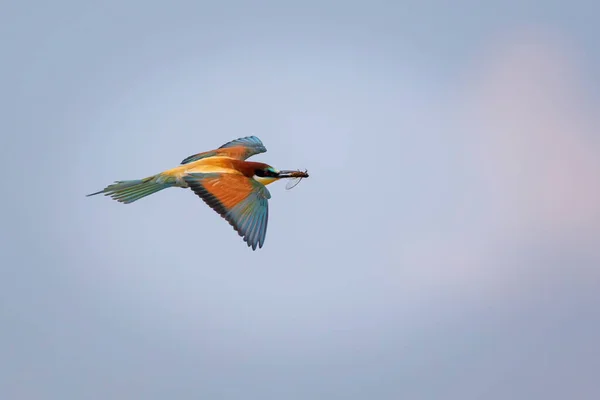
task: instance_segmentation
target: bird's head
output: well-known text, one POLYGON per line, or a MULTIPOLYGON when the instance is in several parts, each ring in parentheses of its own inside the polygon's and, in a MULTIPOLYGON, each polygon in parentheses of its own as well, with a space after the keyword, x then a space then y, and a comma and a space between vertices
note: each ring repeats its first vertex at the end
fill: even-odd
POLYGON ((271 183, 280 179, 287 178, 295 178, 300 177, 305 178, 309 175, 305 172, 299 171, 283 170, 279 170, 269 165, 265 164, 255 168, 253 178, 264 185, 267 185, 271 183))

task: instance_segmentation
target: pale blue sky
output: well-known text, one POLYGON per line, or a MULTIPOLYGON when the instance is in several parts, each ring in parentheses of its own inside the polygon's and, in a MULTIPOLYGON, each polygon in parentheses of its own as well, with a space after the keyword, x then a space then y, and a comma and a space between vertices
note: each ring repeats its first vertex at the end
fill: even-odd
POLYGON ((600 193, 598 72, 600 68, 598 8, 593 2, 503 1, 440 2, 107 2, 96 4, 60 0, 53 2, 12 2, 0 11, 1 138, 4 222, 0 230, 2 270, 0 282, 0 397, 4 399, 458 399, 598 399, 600 362, 600 193), (311 177, 289 192, 282 183, 271 185, 270 217, 265 248, 252 253, 227 223, 188 190, 167 190, 130 205, 84 196, 115 180, 141 178, 177 165, 185 157, 252 133, 261 138, 269 152, 254 158, 284 169, 308 168, 311 177))

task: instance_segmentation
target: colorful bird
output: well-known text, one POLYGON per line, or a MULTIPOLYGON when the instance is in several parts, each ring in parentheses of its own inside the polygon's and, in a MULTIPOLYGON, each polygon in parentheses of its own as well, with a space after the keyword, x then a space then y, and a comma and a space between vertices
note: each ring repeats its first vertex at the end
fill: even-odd
POLYGON ((170 187, 189 188, 214 210, 227 220, 250 247, 254 250, 263 246, 266 234, 268 218, 268 200, 271 196, 266 186, 282 178, 293 178, 300 179, 309 177, 306 171, 278 170, 267 164, 259 162, 245 161, 250 157, 267 151, 260 139, 253 135, 228 142, 217 149, 192 155, 183 160, 179 166, 146 178, 137 180, 117 181, 100 191, 86 196, 102 194, 120 202, 128 204, 159 191, 170 187))

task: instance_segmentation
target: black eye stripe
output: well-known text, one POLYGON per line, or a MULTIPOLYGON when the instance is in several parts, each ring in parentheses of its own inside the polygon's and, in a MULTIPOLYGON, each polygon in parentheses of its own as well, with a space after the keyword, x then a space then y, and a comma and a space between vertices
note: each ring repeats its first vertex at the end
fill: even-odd
POLYGON ((269 169, 259 169, 255 170, 255 175, 259 177, 277 177, 277 173, 276 172, 269 169))

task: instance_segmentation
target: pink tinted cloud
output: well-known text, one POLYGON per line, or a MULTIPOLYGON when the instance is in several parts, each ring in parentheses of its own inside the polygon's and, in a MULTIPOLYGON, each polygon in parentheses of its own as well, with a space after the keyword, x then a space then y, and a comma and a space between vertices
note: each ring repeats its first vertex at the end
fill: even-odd
MULTIPOLYGON (((600 116, 591 111, 600 108, 586 97, 579 69, 574 61, 579 55, 570 52, 565 45, 554 37, 525 32, 492 43, 467 72, 465 89, 454 101, 463 122, 462 127, 450 127, 449 134, 462 132, 465 145, 464 153, 478 182, 473 189, 483 212, 466 211, 464 224, 442 234, 432 232, 413 237, 395 257, 402 265, 407 266, 403 277, 421 291, 425 287, 429 290, 443 289, 456 293, 468 291, 486 295, 495 293, 505 297, 513 290, 519 292, 529 285, 544 279, 546 264, 524 254, 566 251, 582 254, 600 260, 600 227, 600 116)), ((598 270, 590 272, 588 267, 569 265, 569 275, 597 276, 598 270)))
POLYGON ((498 214, 498 229, 511 231, 520 230, 537 235, 556 235, 582 233, 600 230, 600 143, 597 136, 600 126, 598 116, 590 111, 599 108, 586 97, 580 71, 574 60, 579 56, 570 52, 562 42, 551 36, 523 33, 496 44, 481 61, 469 94, 468 112, 473 122, 470 128, 475 145, 475 161, 481 168, 482 180, 490 196, 491 204, 498 214))

